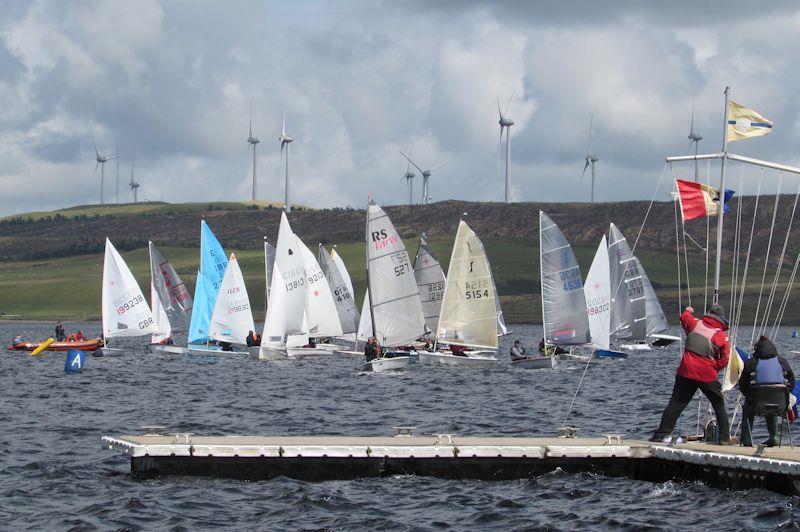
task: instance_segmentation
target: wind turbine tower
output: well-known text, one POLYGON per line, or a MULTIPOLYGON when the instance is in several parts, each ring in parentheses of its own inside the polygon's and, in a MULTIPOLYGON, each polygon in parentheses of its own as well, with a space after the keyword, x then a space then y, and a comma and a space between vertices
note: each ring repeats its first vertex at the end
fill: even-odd
POLYGON ((138 189, 140 186, 139 182, 134 181, 134 170, 135 156, 135 152, 134 152, 131 163, 131 173, 129 187, 130 191, 133 196, 133 202, 137 204, 138 198, 138 189))
MULTIPOLYGON (((407 161, 407 167, 405 172, 403 176, 406 180, 408 189, 408 206, 413 205, 413 178, 417 175, 410 171, 411 164, 409 159, 407 161)), ((411 155, 413 145, 410 145, 409 150, 409 155, 411 155)))
POLYGON ((498 152, 502 141, 504 127, 506 131, 506 151, 505 174, 505 203, 510 203, 510 173, 511 151, 511 146, 510 127, 515 123, 507 116, 508 110, 513 94, 509 100, 506 107, 505 113, 501 110, 499 97, 498 100, 498 109, 500 130, 500 134, 498 148, 498 152))
MULTIPOLYGON (((699 148, 699 143, 703 138, 702 136, 695 132, 693 128, 694 116, 695 104, 694 95, 693 93, 692 106, 691 120, 690 127, 690 132, 688 136, 690 147, 693 142, 695 146, 695 156, 697 156, 699 148)), ((694 181, 697 182, 698 180, 698 162, 695 157, 695 166, 694 181)))
POLYGON ((105 183, 104 171, 105 165, 108 161, 114 159, 115 157, 111 157, 105 156, 100 154, 96 144, 95 138, 93 132, 93 128, 90 127, 90 131, 96 155, 96 162, 95 173, 99 165, 101 171, 100 194, 100 204, 105 205, 104 185, 105 183))
POLYGON ((247 139, 247 143, 252 146, 253 156, 252 185, 252 201, 255 202, 257 198, 257 162, 256 149, 257 145, 260 141, 258 138, 253 136, 252 129, 252 102, 251 100, 250 113, 250 121, 249 134, 247 139))
POLYGON ((449 158, 435 166, 427 170, 424 170, 407 155, 400 150, 401 155, 407 159, 416 169, 420 171, 423 178, 422 204, 426 205, 430 203, 429 186, 430 178, 432 174, 432 171, 438 168, 450 160, 452 158, 449 158))
POLYGON ((292 212, 291 211, 289 189, 289 172, 290 152, 289 154, 290 143, 293 142, 293 138, 286 133, 285 124, 286 115, 284 112, 282 128, 282 132, 278 139, 280 143, 280 149, 282 154, 285 146, 286 151, 285 160, 285 194, 284 209, 286 213, 292 212))
POLYGON ((587 169, 591 166, 591 203, 595 203, 595 181, 596 177, 595 170, 595 164, 598 160, 598 157, 592 153, 591 148, 592 133, 593 115, 590 118, 588 141, 587 150, 585 157, 585 165, 581 177, 581 183, 582 181, 587 169))

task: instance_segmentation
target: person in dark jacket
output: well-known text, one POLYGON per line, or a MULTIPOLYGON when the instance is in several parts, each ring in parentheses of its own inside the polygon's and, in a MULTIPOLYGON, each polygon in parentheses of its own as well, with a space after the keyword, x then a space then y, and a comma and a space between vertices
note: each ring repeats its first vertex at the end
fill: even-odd
POLYGON ((736 443, 730 436, 730 427, 720 383, 718 379, 718 373, 727 366, 730 354, 730 344, 727 335, 728 323, 724 316, 723 308, 716 303, 701 319, 694 318, 694 308, 688 306, 679 318, 686 335, 685 350, 680 364, 677 370, 671 398, 662 415, 660 425, 649 441, 662 441, 671 434, 680 415, 694 396, 698 389, 707 397, 714 410, 720 434, 720 444, 731 445, 736 443))
POLYGON ((61 322, 62 321, 57 321, 57 323, 55 327, 55 340, 59 342, 62 342, 65 338, 65 333, 64 328, 61 322))
MULTIPOLYGON (((745 399, 745 405, 743 410, 744 422, 742 428, 742 444, 746 446, 752 446, 752 428, 755 417, 755 390, 762 386, 778 387, 787 395, 795 386, 795 375, 786 359, 778 355, 777 348, 766 336, 761 336, 755 344, 753 356, 745 362, 744 368, 739 380, 739 388, 745 399)), ((770 437, 763 444, 769 447, 776 446, 777 424, 777 415, 764 415, 770 437)))
POLYGON ((373 337, 369 337, 365 346, 365 357, 367 363, 377 358, 379 353, 377 343, 373 337))
POLYGON ((257 339, 255 334, 254 331, 249 331, 249 333, 246 339, 246 346, 251 347, 259 345, 258 339, 257 339))

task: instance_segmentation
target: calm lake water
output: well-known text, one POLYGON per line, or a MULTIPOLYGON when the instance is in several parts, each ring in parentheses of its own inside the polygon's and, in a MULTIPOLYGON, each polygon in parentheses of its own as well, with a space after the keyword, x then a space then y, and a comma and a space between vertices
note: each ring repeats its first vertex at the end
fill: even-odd
MULTIPOLYGON (((417 433, 449 432, 464 435, 554 435, 563 418, 584 368, 582 363, 562 364, 555 371, 511 369, 507 353, 513 339, 521 338, 529 345, 538 343, 541 327, 515 326, 516 332, 503 340, 502 363, 489 370, 460 370, 414 366, 401 375, 359 374, 360 360, 333 357, 276 363, 222 357, 213 365, 193 364, 181 357, 147 354, 141 341, 128 342, 124 358, 88 358, 83 374, 64 374, 64 352, 34 357, 6 351, 0 374, 2 401, 0 416, 0 528, 9 530, 94 529, 196 530, 226 528, 237 530, 320 529, 467 530, 592 529, 759 529, 797 527, 800 522, 800 499, 758 490, 726 492, 691 483, 656 484, 587 474, 568 474, 558 471, 531 479, 508 481, 454 481, 410 476, 313 483, 284 479, 256 482, 183 477, 136 480, 130 476, 129 458, 100 449, 100 436, 141 432, 141 425, 167 425, 168 431, 207 434, 295 434, 390 435, 393 425, 417 425, 417 433)), ((676 348, 639 353, 626 360, 592 362, 569 422, 587 436, 619 431, 631 438, 647 438, 656 426, 671 389, 680 354, 676 348)), ((6 345, 13 334, 40 338, 50 334, 51 324, 0 324, 0 338, 6 345)), ((697 404, 692 404, 682 418, 683 432, 694 432, 697 404)), ((800 348, 785 328, 775 342, 784 350, 800 348)), ((99 332, 99 322, 78 325, 90 334, 99 332)), ((800 368, 800 360, 787 354, 788 360, 800 368)))

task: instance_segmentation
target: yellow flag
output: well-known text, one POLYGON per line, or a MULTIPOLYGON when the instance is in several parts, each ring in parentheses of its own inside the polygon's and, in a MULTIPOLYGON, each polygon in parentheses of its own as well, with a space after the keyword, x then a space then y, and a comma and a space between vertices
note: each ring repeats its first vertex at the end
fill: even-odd
POLYGON ((729 101, 728 111, 727 140, 729 142, 747 138, 765 135, 771 131, 774 123, 753 110, 745 107, 733 101, 729 101))

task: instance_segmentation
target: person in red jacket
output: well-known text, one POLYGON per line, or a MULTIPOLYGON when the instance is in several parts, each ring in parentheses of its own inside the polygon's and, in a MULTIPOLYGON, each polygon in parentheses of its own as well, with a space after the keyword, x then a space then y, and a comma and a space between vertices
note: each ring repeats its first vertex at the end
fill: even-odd
POLYGON ((728 323, 724 316, 723 308, 716 303, 701 319, 694 318, 694 309, 688 306, 679 318, 686 335, 685 350, 680 364, 677 370, 671 398, 663 413, 659 427, 649 441, 662 441, 671 434, 680 415, 694 396, 698 389, 707 397, 714 410, 719 430, 721 444, 735 444, 729 437, 730 428, 723 395, 717 373, 728 365, 730 353, 730 343, 727 335, 728 323))

